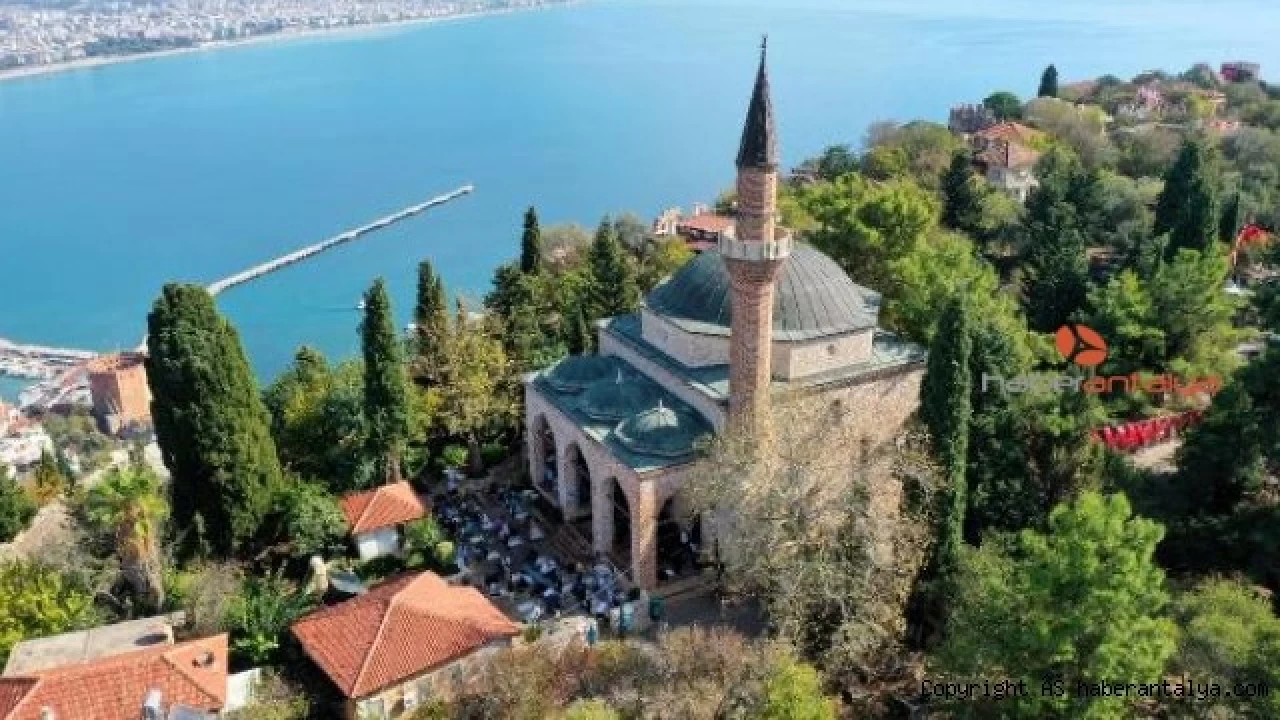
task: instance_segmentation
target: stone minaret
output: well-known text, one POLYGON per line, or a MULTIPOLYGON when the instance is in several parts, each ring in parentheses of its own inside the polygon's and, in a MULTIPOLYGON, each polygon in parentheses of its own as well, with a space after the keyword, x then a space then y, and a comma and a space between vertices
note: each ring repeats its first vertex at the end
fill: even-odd
POLYGON ((761 59, 737 158, 737 213, 735 238, 722 237, 718 248, 726 264, 731 281, 730 394, 730 423, 750 431, 758 431, 768 409, 771 374, 772 316, 776 280, 791 250, 791 237, 777 226, 776 198, 778 159, 775 124, 772 109, 766 61, 767 46, 762 45, 761 59))

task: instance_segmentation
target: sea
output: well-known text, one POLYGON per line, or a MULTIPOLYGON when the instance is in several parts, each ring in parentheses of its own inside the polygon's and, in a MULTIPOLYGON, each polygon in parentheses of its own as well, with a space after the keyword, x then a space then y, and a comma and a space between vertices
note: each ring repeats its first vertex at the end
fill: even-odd
MULTIPOLYGON (((944 122, 952 104, 978 101, 995 89, 1034 94, 1043 67, 1055 62, 1064 82, 1111 72, 1124 78, 1154 67, 1180 71, 1199 61, 1253 60, 1280 74, 1280 5, 1270 0, 963 0, 586 0, 569 6, 444 22, 365 30, 234 47, 0 82, 0 337, 22 342, 100 350, 132 348, 143 338, 148 308, 166 281, 205 283, 470 182, 474 194, 349 245, 220 296, 264 382, 280 372, 300 344, 315 345, 336 359, 358 353, 358 299, 376 276, 388 280, 402 322, 409 320, 417 262, 432 259, 453 293, 478 301, 497 266, 516 254, 524 208, 536 205, 544 224, 574 222, 593 228, 605 214, 631 211, 649 219, 665 208, 712 200, 733 181, 733 162, 762 34, 768 34, 774 99, 784 160, 795 163, 838 141, 858 145, 871 122, 922 118, 944 122)), ((0 379, 0 394, 12 397, 21 383, 0 379)))

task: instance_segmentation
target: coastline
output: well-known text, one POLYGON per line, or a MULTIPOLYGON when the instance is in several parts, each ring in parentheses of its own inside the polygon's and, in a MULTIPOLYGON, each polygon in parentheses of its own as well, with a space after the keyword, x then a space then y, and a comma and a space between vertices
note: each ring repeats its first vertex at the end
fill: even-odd
POLYGON ((435 17, 422 17, 328 28, 310 28, 298 30, 288 30, 235 40, 210 42, 196 46, 148 52, 80 59, 74 61, 13 68, 0 71, 0 82, 43 76, 175 56, 230 49, 254 45, 321 37, 333 37, 431 24, 541 10, 548 8, 578 4, 582 0, 570 0, 559 2, 553 1, 540 6, 508 8, 435 17))

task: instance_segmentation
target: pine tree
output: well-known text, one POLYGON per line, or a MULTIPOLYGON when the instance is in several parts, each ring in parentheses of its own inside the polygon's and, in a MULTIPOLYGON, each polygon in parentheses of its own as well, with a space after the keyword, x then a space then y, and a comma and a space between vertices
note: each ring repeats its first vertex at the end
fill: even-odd
POLYGON ((365 315, 360 327, 364 365, 365 406, 364 411, 367 430, 367 456, 382 469, 381 477, 388 480, 399 479, 401 457, 407 442, 409 418, 409 400, 407 375, 402 346, 393 317, 390 299, 384 281, 379 277, 365 295, 365 315))
POLYGON ((531 206, 526 212, 524 219, 524 225, 521 243, 521 271, 526 274, 536 274, 542 270, 542 254, 541 233, 535 208, 531 206))
POLYGON ((588 292, 590 313, 589 319, 596 319, 628 313, 634 310, 639 300, 639 290, 634 270, 612 223, 607 216, 599 226, 589 252, 590 283, 588 292))
POLYGON ((943 177, 942 184, 944 203, 941 221, 947 226, 973 236, 980 232, 982 217, 982 193, 979 186, 975 181, 971 158, 967 152, 959 151, 953 155, 951 165, 943 177))
POLYGON ((416 344, 417 360, 415 364, 415 377, 428 384, 437 383, 439 379, 442 350, 448 332, 449 322, 446 294, 442 278, 435 271, 430 261, 423 261, 419 265, 417 292, 417 302, 415 308, 416 344))
POLYGON ((1165 176, 1165 185, 1158 199, 1155 213, 1154 230, 1156 235, 1169 234, 1169 241, 1166 247, 1166 258, 1173 258, 1181 248, 1206 250, 1220 233, 1219 203, 1211 170, 1210 148, 1201 140, 1191 139, 1184 143, 1176 161, 1165 176))
POLYGON ((1055 65, 1051 64, 1044 70, 1041 78, 1038 93, 1038 97, 1057 97, 1059 93, 1059 75, 1055 65))
POLYGON ((1061 326, 1086 300, 1088 285, 1088 267, 1085 252, 1087 243, 1076 208, 1066 198, 1061 189, 1053 185, 1042 184, 1030 197, 1025 225, 1026 243, 1026 276, 1024 280, 1024 291, 1029 321, 1034 330, 1050 332, 1061 326))
POLYGON ((219 314, 211 297, 202 287, 169 283, 163 289, 148 318, 148 380, 152 395, 152 414, 158 443, 172 478, 170 485, 173 525, 181 535, 183 553, 189 556, 198 549, 191 530, 203 523, 208 550, 224 558, 247 547, 259 532, 281 482, 282 473, 270 429, 268 413, 235 329, 219 314))

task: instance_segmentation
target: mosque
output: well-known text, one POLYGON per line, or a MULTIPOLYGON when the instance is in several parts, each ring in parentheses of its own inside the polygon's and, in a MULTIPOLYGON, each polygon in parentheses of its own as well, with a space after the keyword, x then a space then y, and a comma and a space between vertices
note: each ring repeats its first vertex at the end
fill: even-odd
POLYGON ((527 461, 533 484, 569 528, 587 540, 594 551, 607 554, 640 587, 652 591, 672 575, 681 547, 705 545, 700 518, 691 517, 680 497, 700 437, 734 427, 759 431, 772 402, 801 402, 827 409, 858 438, 858 453, 893 441, 917 406, 926 353, 877 327, 881 295, 854 283, 830 257, 799 241, 778 224, 777 195, 779 160, 766 57, 763 49, 737 157, 737 208, 733 231, 720 237, 716 248, 697 255, 645 297, 637 313, 607 319, 598 324, 598 354, 571 357, 525 378, 527 461))

